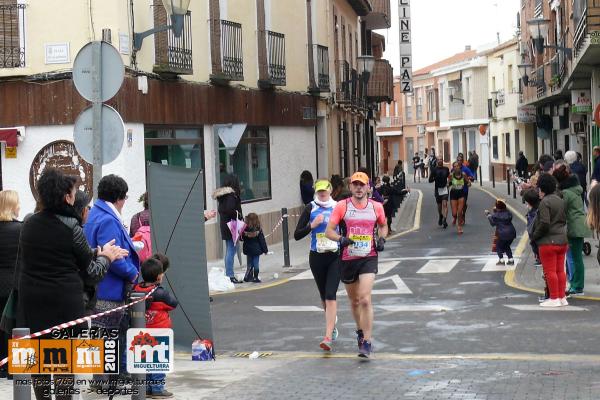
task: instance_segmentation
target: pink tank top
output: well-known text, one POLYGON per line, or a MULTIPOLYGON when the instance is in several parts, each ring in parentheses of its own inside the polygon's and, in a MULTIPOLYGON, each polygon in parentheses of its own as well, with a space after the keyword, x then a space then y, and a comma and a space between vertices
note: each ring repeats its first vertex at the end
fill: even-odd
POLYGON ((346 233, 348 238, 352 239, 355 243, 344 248, 342 255, 342 260, 353 260, 368 257, 372 257, 377 255, 374 244, 374 234, 377 220, 377 216, 373 202, 369 199, 366 207, 362 209, 355 207, 351 200, 347 198, 346 203, 346 212, 343 219, 346 227, 346 233))

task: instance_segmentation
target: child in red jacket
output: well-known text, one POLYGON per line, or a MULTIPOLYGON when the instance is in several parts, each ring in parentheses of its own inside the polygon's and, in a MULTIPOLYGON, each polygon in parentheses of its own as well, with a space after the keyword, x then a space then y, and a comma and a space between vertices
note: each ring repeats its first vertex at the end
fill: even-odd
MULTIPOLYGON (((147 328, 172 328, 172 322, 168 313, 177 307, 178 301, 166 290, 161 285, 164 274, 169 265, 169 261, 167 257, 161 254, 156 254, 143 262, 141 266, 141 274, 144 282, 138 284, 134 287, 134 291, 143 293, 147 293, 156 287, 156 289, 153 293, 146 301, 146 313, 145 315, 147 328)), ((173 396, 173 394, 164 389, 166 375, 163 373, 146 374, 149 382, 146 389, 148 398, 168 398, 173 396)))

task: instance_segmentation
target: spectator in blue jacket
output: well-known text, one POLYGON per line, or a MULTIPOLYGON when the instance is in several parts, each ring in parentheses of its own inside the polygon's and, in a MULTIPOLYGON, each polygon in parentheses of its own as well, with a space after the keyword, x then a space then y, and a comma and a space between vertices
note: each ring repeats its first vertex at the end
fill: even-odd
MULTIPOLYGON (((97 286, 97 302, 92 312, 97 313, 107 311, 123 305, 126 301, 129 289, 136 283, 139 272, 139 259, 122 219, 121 213, 127 197, 128 185, 122 178, 115 175, 107 175, 101 179, 98 185, 98 198, 89 213, 88 219, 83 230, 90 246, 94 248, 111 240, 115 240, 114 244, 129 252, 128 257, 112 262, 106 274, 97 286)), ((126 328, 127 321, 121 322, 126 312, 118 311, 93 320, 93 325, 101 328, 114 329, 121 329, 121 335, 126 328)), ((120 368, 124 370, 124 363, 120 368)), ((124 343, 119 347, 124 348, 124 343)))

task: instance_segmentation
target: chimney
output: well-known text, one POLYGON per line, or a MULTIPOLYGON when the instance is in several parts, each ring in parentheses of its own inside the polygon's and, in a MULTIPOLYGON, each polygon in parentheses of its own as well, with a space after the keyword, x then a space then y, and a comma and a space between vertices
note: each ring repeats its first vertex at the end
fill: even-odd
POLYGON ((466 45, 465 47, 465 51, 470 51, 471 49, 471 45, 466 45))

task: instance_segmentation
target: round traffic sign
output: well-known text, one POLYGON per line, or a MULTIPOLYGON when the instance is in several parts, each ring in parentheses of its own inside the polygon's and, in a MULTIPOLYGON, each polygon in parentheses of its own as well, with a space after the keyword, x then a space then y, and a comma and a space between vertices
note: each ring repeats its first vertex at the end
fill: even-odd
POLYGON ((90 42, 83 47, 78 53, 73 64, 73 80, 76 88, 80 95, 89 101, 98 101, 103 102, 107 101, 115 95, 119 90, 123 82, 125 69, 121 56, 115 48, 110 44, 106 42, 90 42), (97 85, 94 79, 95 65, 94 61, 96 48, 100 51, 101 63, 100 61, 101 70, 100 74, 101 86, 101 92, 97 94, 97 85))
MULTIPOLYGON (((115 160, 120 153, 123 146, 124 138, 124 124, 118 112, 113 108, 103 104, 101 122, 102 120, 102 165, 107 164, 115 160)), ((93 163, 93 108, 90 106, 80 113, 75 122, 74 131, 74 140, 75 146, 80 155, 89 163, 93 163)))

